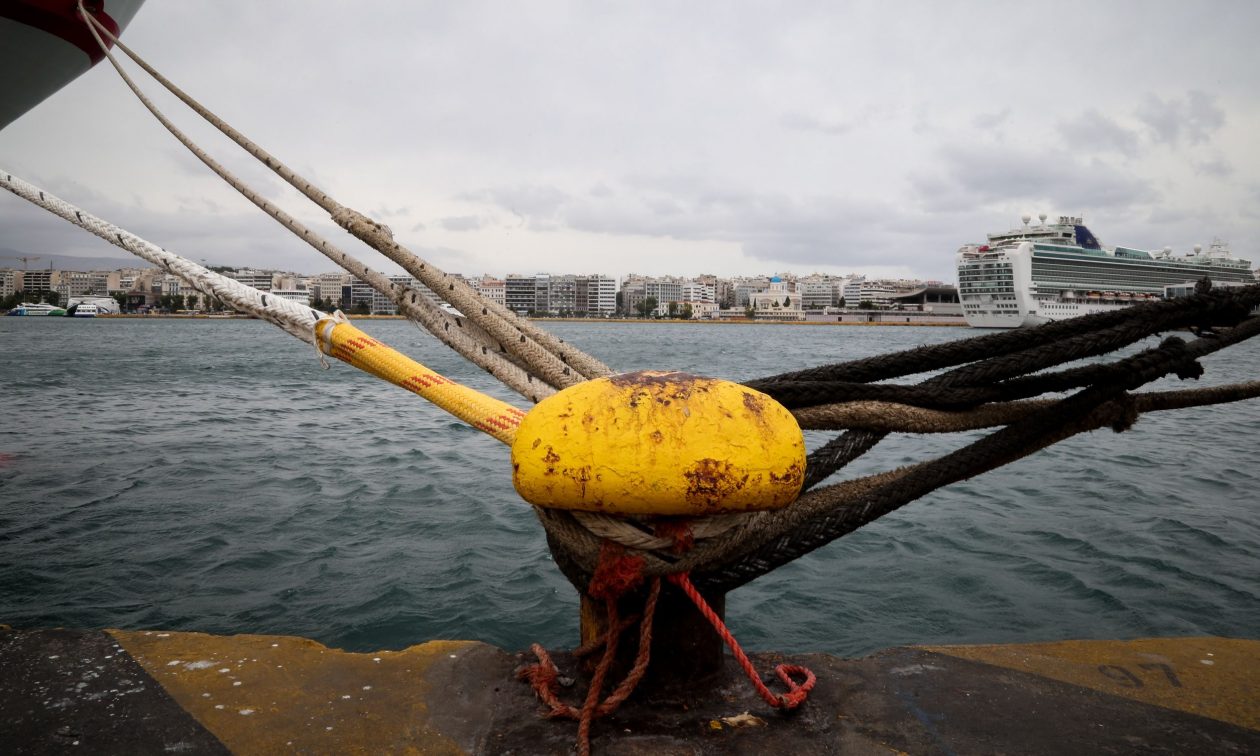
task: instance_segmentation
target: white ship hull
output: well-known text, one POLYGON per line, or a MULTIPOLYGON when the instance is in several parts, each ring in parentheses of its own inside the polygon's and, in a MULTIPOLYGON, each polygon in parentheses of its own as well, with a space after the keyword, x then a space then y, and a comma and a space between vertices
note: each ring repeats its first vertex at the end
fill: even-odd
POLYGON ((977 328, 1010 328, 1043 324, 1113 310, 1163 298, 1170 287, 1185 287, 1205 278, 1220 286, 1237 286, 1257 283, 1248 261, 1232 257, 1222 242, 1217 242, 1205 253, 1197 247, 1192 255, 1174 258, 1168 250, 1154 254, 1122 247, 1103 249, 1077 218, 1062 217, 1057 224, 1045 224, 1041 225, 989 236, 990 244, 964 246, 958 253, 958 291, 966 323, 977 328))

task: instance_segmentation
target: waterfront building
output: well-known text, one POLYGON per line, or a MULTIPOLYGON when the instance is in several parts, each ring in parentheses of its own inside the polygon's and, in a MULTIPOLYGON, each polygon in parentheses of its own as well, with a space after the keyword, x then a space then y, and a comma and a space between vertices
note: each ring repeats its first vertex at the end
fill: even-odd
POLYGON ((308 287, 314 297, 323 300, 328 300, 335 307, 349 310, 351 298, 349 292, 351 275, 343 272, 327 272, 319 274, 308 282, 308 287))
POLYGON ((797 289, 802 301, 802 310, 820 310, 838 305, 842 296, 843 278, 815 273, 801 279, 797 282, 797 289))
POLYGON ((238 281, 261 291, 271 291, 274 283, 274 274, 269 271, 263 271, 252 269, 237 269, 223 274, 238 281))
POLYGON ((652 314, 658 317, 665 317, 670 315, 670 303, 675 304, 675 313, 683 299, 682 295, 684 280, 674 277, 645 279, 644 286, 645 299, 654 298, 657 304, 652 314))
POLYGON ((956 287, 943 285, 923 286, 909 292, 892 296, 890 300, 893 306, 899 309, 934 313, 942 315, 963 315, 963 310, 956 287))
POLYGON ((17 271, 9 269, 0 270, 0 299, 7 298, 11 296, 17 292, 17 282, 18 276, 17 271))
POLYGON ((55 272, 50 269, 39 269, 21 271, 20 285, 17 289, 24 292, 37 293, 55 291, 55 272))
POLYGON ((770 279, 766 277, 743 277, 733 280, 733 305, 735 309, 745 309, 751 306, 751 298, 753 294, 766 291, 770 283, 770 279))
POLYGON ((561 275, 537 276, 536 281, 540 283, 537 289, 539 301, 542 301, 544 290, 547 304, 544 313, 549 315, 569 317, 573 316, 577 309, 577 276, 570 275, 561 275))
POLYGON ((600 274, 591 274, 577 277, 576 302, 576 310, 579 315, 590 317, 609 317, 616 312, 617 302, 617 285, 614 278, 600 274))
POLYGON ((857 277, 845 283, 843 289, 844 307, 856 310, 865 301, 878 310, 891 306, 891 299, 897 292, 889 281, 870 281, 862 277, 857 277))
POLYGON ((483 276, 470 282, 472 287, 482 296, 498 304, 506 307, 505 284, 503 280, 487 275, 483 276))
POLYGON ((799 321, 805 319, 797 287, 776 276, 771 278, 765 291, 751 293, 749 306, 753 311, 753 317, 758 320, 789 321, 799 321))
POLYGON ((510 310, 518 314, 523 315, 533 312, 537 309, 537 297, 535 280, 534 276, 524 276, 516 274, 509 274, 505 280, 505 306, 510 310))

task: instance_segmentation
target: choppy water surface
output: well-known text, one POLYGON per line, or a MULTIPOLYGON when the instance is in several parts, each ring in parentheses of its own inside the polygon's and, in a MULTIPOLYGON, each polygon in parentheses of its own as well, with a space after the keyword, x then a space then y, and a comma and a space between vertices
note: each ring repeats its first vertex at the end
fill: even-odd
MULTIPOLYGON (((403 391, 339 364, 322 371, 313 350, 259 321, 94 320, 0 318, 0 374, 6 418, 0 428, 0 622, 18 626, 111 627, 298 634, 351 650, 395 648, 434 638, 480 639, 514 650, 534 641, 568 647, 576 642, 576 595, 549 559, 540 528, 511 488, 506 449, 403 391)), ((1260 623, 1260 518, 1254 429, 1260 426, 1260 401, 1147 416, 1129 433, 1098 432, 1066 442, 1001 470, 949 487, 731 594, 727 614, 738 637, 754 648, 860 654, 895 644, 1017 641, 1180 634, 1256 637, 1260 623)), ((737 380, 973 335, 965 329, 589 324, 549 326, 619 369, 678 368, 737 380)), ((516 398, 406 322, 378 320, 362 327, 441 372, 512 401, 516 398)), ((957 446, 969 436, 891 438, 851 472, 863 473, 907 463, 957 446)), ((1243 345, 1208 359, 1208 384, 1260 376, 1260 345, 1243 345)))

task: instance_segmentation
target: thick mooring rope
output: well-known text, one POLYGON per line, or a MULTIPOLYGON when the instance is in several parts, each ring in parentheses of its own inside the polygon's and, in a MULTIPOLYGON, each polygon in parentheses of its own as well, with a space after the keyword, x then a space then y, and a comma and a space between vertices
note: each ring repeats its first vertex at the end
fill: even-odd
POLYGON ((239 132, 164 77, 106 29, 80 6, 80 12, 90 29, 103 34, 170 92, 300 192, 327 212, 334 221, 399 265, 489 334, 508 352, 523 361, 534 375, 555 387, 572 385, 586 378, 612 374, 611 370, 600 361, 518 316, 503 306, 480 295, 461 279, 443 272, 395 242, 389 229, 352 209, 342 205, 239 132))
MULTIPOLYGON (((786 375, 751 383, 773 394, 778 384, 821 383, 820 400, 882 376, 877 370, 912 374, 917 364, 939 369, 990 356, 1002 366, 987 375, 1010 375, 1010 355, 1025 353, 1030 371, 1056 362, 1043 352, 1058 350, 1057 359, 1071 359, 1082 352, 1082 334, 1101 332, 1099 338, 1115 345, 1117 329, 1134 341, 1148 335, 1156 327, 1218 326, 1227 329, 1187 343, 1177 337, 1120 361, 982 385, 991 396, 1025 395, 1031 387, 1044 391, 1078 387, 1078 394, 1062 399, 977 405, 976 387, 950 376, 985 376, 985 368, 968 366, 912 387, 879 388, 931 404, 964 407, 953 411, 930 410, 905 404, 891 417, 878 417, 886 404, 824 404, 796 408, 795 413, 820 428, 854 427, 810 455, 806 480, 812 485, 870 449, 889 432, 924 432, 923 420, 933 423, 932 433, 975 427, 1006 426, 950 455, 928 462, 808 491, 786 509, 744 515, 734 527, 700 544, 682 558, 659 552, 644 553, 644 574, 652 576, 691 571, 700 588, 724 593, 943 486, 990 470, 1075 434, 1108 426, 1118 431, 1128 428, 1142 412, 1241 400, 1260 395, 1260 382, 1191 390, 1132 394, 1131 390, 1167 373, 1190 379, 1202 373, 1197 359, 1260 333, 1260 320, 1247 315, 1260 300, 1260 285, 1210 293, 1056 323, 1048 339, 1031 331, 1012 331, 786 375), (865 416, 850 427, 844 417, 824 417, 838 406, 854 408, 865 416), (941 427, 938 421, 948 418, 955 427, 941 427)), ((557 564, 576 585, 589 577, 599 551, 599 541, 564 512, 542 512, 557 564)))
POLYGON ((136 97, 167 130, 194 155, 228 184, 265 213, 330 260, 389 298, 405 316, 418 323, 440 341, 531 401, 536 402, 554 393, 555 386, 536 379, 520 366, 509 360, 503 346, 477 325, 444 311, 418 290, 389 280, 383 273, 373 270, 270 202, 208 155, 167 118, 139 88, 117 61, 93 25, 89 23, 88 28, 112 65, 136 97))

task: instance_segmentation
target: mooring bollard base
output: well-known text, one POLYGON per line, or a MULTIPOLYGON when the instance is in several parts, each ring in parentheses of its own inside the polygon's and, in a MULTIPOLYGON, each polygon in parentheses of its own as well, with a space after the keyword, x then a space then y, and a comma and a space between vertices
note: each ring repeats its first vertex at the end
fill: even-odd
MULTIPOLYGON (((724 669, 724 647, 722 639, 686 595, 663 580, 653 620, 650 663, 638 691, 666 692, 681 688, 710 684, 720 678, 724 669)), ((605 602, 582 593, 580 611, 580 639, 583 646, 598 642, 608 630, 607 614, 605 602)), ((614 684, 624 676, 634 664, 638 650, 639 628, 637 623, 626 628, 622 633, 611 675, 614 684)), ((647 594, 646 588, 622 598, 617 605, 620 619, 642 615, 647 594)), ((725 593, 704 596, 718 617, 724 617, 725 593)), ((599 661, 599 653, 587 657, 586 671, 590 672, 599 661)))

